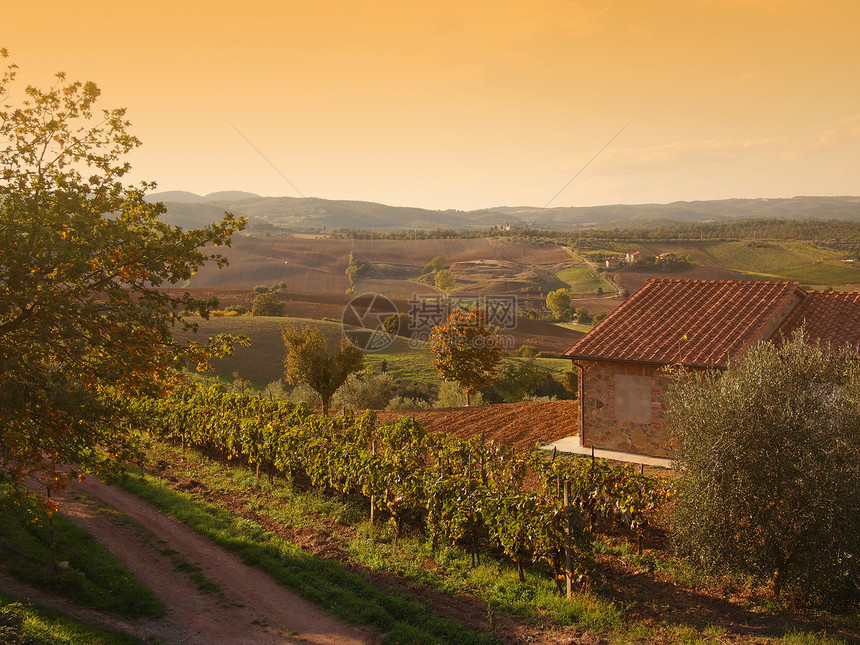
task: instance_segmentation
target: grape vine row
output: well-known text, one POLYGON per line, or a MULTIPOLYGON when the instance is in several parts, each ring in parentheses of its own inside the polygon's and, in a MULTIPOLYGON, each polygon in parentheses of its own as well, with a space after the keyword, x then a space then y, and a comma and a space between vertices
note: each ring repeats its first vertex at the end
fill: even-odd
POLYGON ((475 562, 483 550, 500 551, 516 563, 522 580, 524 567, 536 562, 548 564, 561 591, 565 575, 584 585, 593 573, 594 522, 603 517, 639 532, 648 523, 652 511, 671 494, 664 483, 635 472, 634 467, 610 465, 581 458, 563 459, 523 452, 479 438, 464 440, 442 433, 428 433, 410 417, 379 426, 373 413, 326 418, 312 413, 304 405, 227 391, 217 386, 189 385, 164 398, 140 398, 134 403, 135 415, 155 435, 186 447, 195 447, 227 462, 244 463, 271 477, 288 476, 330 492, 365 498, 370 512, 383 511, 399 535, 405 524, 420 527, 432 541, 433 548, 459 544, 469 549, 475 562), (561 483, 569 482, 571 493, 569 506, 562 506, 561 483))

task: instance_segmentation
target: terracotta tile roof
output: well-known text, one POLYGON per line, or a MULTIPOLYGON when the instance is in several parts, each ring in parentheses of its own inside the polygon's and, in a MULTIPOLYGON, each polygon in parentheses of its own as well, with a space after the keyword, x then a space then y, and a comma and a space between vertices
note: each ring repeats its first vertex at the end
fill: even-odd
POLYGON ((563 354, 569 358, 657 364, 681 363, 696 367, 722 367, 746 345, 756 340, 769 338, 804 292, 793 282, 697 281, 656 279, 649 281, 584 337, 563 354))
POLYGON ((837 345, 851 344, 860 347, 860 292, 805 292, 802 300, 781 325, 772 338, 776 341, 781 335, 787 337, 802 325, 808 338, 837 345))

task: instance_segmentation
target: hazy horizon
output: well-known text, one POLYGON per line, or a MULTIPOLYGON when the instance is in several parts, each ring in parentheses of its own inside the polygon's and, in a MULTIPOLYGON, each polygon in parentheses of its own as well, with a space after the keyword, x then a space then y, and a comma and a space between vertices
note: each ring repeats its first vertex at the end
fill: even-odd
POLYGON ((822 6, 807 0, 645 0, 635 3, 587 0, 402 3, 394 0, 327 0, 170 3, 156 0, 134 10, 103 0, 72 4, 50 0, 4 8, 5 33, 0 39, 20 68, 18 99, 25 83, 46 87, 60 69, 71 79, 94 80, 103 91, 101 107, 124 106, 143 147, 130 156, 134 178, 158 181, 158 191, 185 190, 203 195, 231 186, 261 195, 310 196, 436 209, 470 210, 498 205, 579 206, 860 194, 860 3, 838 0, 822 6), (617 138, 561 193, 562 188, 617 134, 617 138))

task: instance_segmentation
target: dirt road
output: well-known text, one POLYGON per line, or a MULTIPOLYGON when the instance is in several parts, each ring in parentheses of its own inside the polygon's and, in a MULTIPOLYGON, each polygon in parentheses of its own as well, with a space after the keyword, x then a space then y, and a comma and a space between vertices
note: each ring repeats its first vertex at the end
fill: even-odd
POLYGON ((145 640, 155 640, 169 644, 205 645, 212 644, 256 644, 308 643, 316 645, 362 645, 379 642, 379 637, 367 628, 356 628, 342 624, 295 594, 280 586, 263 572, 246 565, 236 556, 220 548, 171 517, 162 513, 125 491, 89 478, 57 498, 62 513, 89 531, 153 590, 169 609, 161 619, 126 620, 104 617, 23 585, 4 575, 0 577, 0 588, 91 622, 133 633, 145 640))

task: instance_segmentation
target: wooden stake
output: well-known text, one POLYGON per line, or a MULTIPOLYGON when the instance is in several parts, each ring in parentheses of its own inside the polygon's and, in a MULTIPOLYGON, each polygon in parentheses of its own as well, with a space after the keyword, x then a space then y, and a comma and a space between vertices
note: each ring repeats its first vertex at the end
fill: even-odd
POLYGON ((572 563, 570 542, 571 542, 572 525, 571 510, 571 485, 569 480, 565 480, 564 485, 565 532, 565 567, 566 589, 566 596, 568 599, 572 598, 572 580, 571 569, 572 563))

